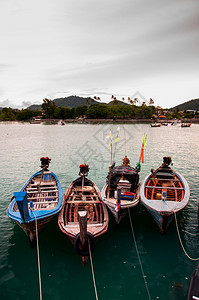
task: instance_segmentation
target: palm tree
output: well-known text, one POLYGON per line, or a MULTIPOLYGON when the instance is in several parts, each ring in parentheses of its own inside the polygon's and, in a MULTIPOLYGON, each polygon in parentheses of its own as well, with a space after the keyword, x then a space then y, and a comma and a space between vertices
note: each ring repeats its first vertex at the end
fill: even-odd
POLYGON ((150 97, 149 105, 154 105, 154 100, 151 98, 150 97))
POLYGON ((135 106, 137 102, 138 104, 138 98, 134 98, 133 102, 134 104, 135 106))
POLYGON ((101 101, 101 98, 96 96, 92 97, 97 101, 101 101))

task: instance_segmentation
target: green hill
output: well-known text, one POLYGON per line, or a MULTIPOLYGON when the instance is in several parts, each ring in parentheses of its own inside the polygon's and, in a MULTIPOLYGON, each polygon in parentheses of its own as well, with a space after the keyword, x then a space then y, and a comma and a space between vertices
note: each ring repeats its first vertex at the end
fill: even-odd
POLYGON ((89 106, 93 104, 97 104, 100 103, 96 101, 90 97, 86 98, 75 96, 68 96, 70 97, 62 98, 57 98, 52 101, 58 106, 59 106, 71 108, 75 108, 79 106, 89 106))
POLYGON ((190 110, 199 110, 199 99, 193 99, 189 101, 188 101, 174 107, 170 108, 171 111, 175 111, 177 109, 181 110, 179 111, 190 110))
MULTIPOLYGON (((95 100, 90 97, 84 98, 85 97, 73 96, 68 96, 70 97, 61 98, 57 98, 51 101, 55 102, 56 106, 60 106, 70 108, 75 108, 79 106, 89 106, 93 104, 97 104, 102 103, 95 100)), ((27 109, 34 110, 41 110, 41 105, 32 105, 27 108, 27 109)))

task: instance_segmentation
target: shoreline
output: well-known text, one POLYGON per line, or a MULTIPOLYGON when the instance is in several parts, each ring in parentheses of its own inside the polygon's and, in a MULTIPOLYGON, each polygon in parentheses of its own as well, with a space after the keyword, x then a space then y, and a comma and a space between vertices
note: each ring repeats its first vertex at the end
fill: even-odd
MULTIPOLYGON (((82 119, 63 119, 63 121, 67 124, 71 123, 80 124, 100 124, 107 123, 126 124, 142 124, 161 123, 165 123, 162 121, 156 121, 149 119, 82 119)), ((59 119, 40 119, 42 120, 33 121, 35 120, 19 121, 14 120, 6 121, 0 121, 0 125, 2 123, 22 123, 39 124, 43 123, 58 124, 59 121, 62 121, 59 119)), ((179 120, 179 123, 180 125, 181 121, 193 123, 191 124, 199 124, 199 119, 190 119, 188 120, 179 120)), ((172 119, 174 120, 167 120, 166 122, 169 124, 176 121, 176 120, 172 119)))

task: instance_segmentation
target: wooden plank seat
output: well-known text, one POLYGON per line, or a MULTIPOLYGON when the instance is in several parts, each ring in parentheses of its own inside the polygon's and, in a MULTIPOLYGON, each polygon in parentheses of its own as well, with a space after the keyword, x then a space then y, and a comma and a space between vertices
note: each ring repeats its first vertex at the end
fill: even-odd
POLYGON ((172 173, 161 172, 157 172, 155 175, 157 176, 155 177, 160 176, 166 177, 170 178, 174 176, 174 174, 172 173))
MULTIPOLYGON (((56 189, 54 190, 40 190, 42 191, 38 193, 59 193, 58 192, 58 190, 56 189)), ((28 194, 34 194, 39 192, 37 191, 27 191, 28 194)))
POLYGON ((41 186, 53 186, 51 185, 56 186, 57 186, 56 182, 54 181, 52 182, 43 182, 39 183, 41 182, 35 183, 31 183, 30 186, 33 187, 37 187, 38 185, 41 186))
MULTIPOLYGON (((92 223, 87 223, 87 227, 98 227, 103 226, 103 223, 99 223, 96 221, 95 223, 95 221, 92 223)), ((69 222, 64 226, 67 227, 72 227, 70 228, 75 227, 79 227, 79 222, 69 222)))
POLYGON ((177 190, 184 190, 184 188, 174 187, 169 187, 155 186, 147 186, 144 188, 158 189, 162 189, 177 190))
POLYGON ((89 204, 102 203, 102 202, 98 200, 94 201, 92 200, 84 200, 86 201, 78 200, 73 200, 75 201, 68 200, 67 203, 77 204, 81 203, 82 204, 89 204))
POLYGON ((176 182, 174 181, 178 182, 182 182, 178 179, 174 179, 166 178, 158 178, 154 177, 156 178, 151 178, 152 181, 171 181, 176 182))
MULTIPOLYGON (((56 184, 55 186, 43 187, 44 186, 40 187, 41 191, 46 191, 47 188, 49 191, 52 190, 56 190, 54 189, 58 190, 56 184)), ((38 187, 37 186, 35 187, 28 187, 27 186, 26 191, 38 191, 38 187)))
MULTIPOLYGON (((42 205, 46 204, 47 205, 56 204, 59 202, 57 201, 44 201, 42 202, 33 202, 33 205, 42 205)), ((29 205, 31 204, 29 203, 28 203, 29 205)))
POLYGON ((28 197, 28 199, 29 201, 39 199, 43 199, 47 198, 52 199, 56 199, 59 197, 57 196, 38 196, 36 197, 28 197))

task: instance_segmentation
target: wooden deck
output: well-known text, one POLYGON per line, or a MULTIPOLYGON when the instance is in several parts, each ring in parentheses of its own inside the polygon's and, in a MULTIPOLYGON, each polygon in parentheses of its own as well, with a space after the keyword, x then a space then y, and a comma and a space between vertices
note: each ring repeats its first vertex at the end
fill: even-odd
MULTIPOLYGON (((30 203, 32 200, 34 210, 51 210, 57 206, 59 199, 59 193, 57 183, 54 177, 52 175, 52 180, 50 181, 44 181, 42 176, 40 175, 33 177, 32 179, 27 185, 24 190, 25 191, 27 192, 28 207, 30 210, 30 203)), ((16 202, 15 204, 14 209, 14 211, 18 211, 18 207, 16 202)))

